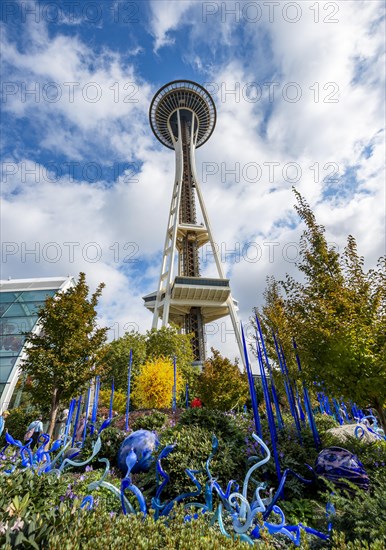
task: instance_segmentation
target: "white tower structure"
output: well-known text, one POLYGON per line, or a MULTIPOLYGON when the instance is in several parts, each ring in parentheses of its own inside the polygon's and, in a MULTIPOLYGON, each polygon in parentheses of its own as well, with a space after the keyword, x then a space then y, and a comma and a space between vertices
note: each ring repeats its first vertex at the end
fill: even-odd
POLYGON ((196 364, 202 364, 205 359, 204 325, 230 315, 242 360, 244 356, 237 314, 237 302, 232 298, 229 280, 225 277, 217 247, 214 240, 208 216, 196 171, 195 150, 206 142, 213 132, 216 122, 216 109, 212 97, 203 87, 196 83, 184 80, 171 82, 162 87, 153 98, 149 113, 150 125, 157 139, 165 146, 175 151, 176 168, 163 254, 161 271, 157 291, 144 297, 144 304, 153 314, 153 328, 157 328, 160 318, 164 327, 171 322, 178 326, 186 333, 193 333, 192 343, 196 364), (218 274, 217 278, 200 277, 199 248, 210 243, 218 274), (198 224, 196 206, 197 200, 201 216, 198 224))

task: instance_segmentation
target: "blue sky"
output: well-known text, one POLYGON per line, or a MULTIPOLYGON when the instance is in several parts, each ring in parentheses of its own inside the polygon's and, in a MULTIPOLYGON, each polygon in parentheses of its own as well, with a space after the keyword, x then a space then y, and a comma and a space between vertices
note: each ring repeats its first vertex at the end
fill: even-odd
MULTIPOLYGON (((383 1, 290 2, 112 1, 3 1, 1 16, 2 77, 2 278, 75 275, 84 270, 93 289, 101 280, 107 284, 100 307, 100 323, 110 325, 112 338, 129 329, 148 330, 152 315, 143 307, 141 297, 156 288, 174 173, 174 154, 160 145, 151 133, 147 115, 150 102, 157 89, 173 79, 192 79, 204 85, 212 94, 217 107, 217 126, 210 140, 197 152, 197 165, 205 200, 226 273, 230 277, 234 296, 240 301, 240 318, 247 323, 253 306, 261 303, 266 276, 274 274, 280 279, 287 272, 296 273, 297 245, 302 228, 293 210, 292 184, 296 186, 314 208, 318 221, 326 226, 329 241, 342 248, 349 233, 355 236, 368 268, 385 252, 384 108, 385 100, 385 6, 383 1)), ((231 357, 238 353, 226 319, 210 329, 209 345, 215 345, 231 357)), ((203 274, 215 275, 211 252, 203 249, 201 260, 203 274)))

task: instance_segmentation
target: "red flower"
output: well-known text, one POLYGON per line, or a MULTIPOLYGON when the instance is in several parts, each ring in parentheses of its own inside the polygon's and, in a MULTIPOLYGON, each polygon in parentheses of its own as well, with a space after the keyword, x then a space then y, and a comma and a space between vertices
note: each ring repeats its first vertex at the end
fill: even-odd
POLYGON ((192 400, 191 405, 192 408, 201 408, 202 406, 202 401, 197 397, 192 400))

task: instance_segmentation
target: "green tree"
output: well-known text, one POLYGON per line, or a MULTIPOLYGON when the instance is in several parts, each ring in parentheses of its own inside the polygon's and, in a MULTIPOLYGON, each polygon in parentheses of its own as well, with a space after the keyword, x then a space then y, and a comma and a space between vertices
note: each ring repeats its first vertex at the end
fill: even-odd
MULTIPOLYGON (((310 207, 302 196, 295 190, 297 202, 296 210, 307 226, 300 240, 300 260, 297 266, 303 276, 301 283, 289 275, 281 285, 286 297, 281 301, 282 313, 286 319, 281 326, 292 327, 292 335, 296 338, 305 376, 311 381, 316 381, 332 396, 351 399, 362 407, 371 406, 377 410, 383 427, 386 431, 386 420, 384 412, 386 401, 386 363, 385 359, 386 343, 384 336, 386 332, 386 299, 385 258, 380 259, 377 269, 364 272, 364 259, 358 255, 355 239, 349 235, 346 248, 342 254, 327 244, 324 226, 318 225, 310 207)), ((275 319, 276 299, 265 304, 265 319, 275 319)), ((284 339, 289 337, 284 329, 284 339)))
POLYGON ((144 363, 146 359, 146 337, 137 332, 131 332, 127 332, 124 336, 106 344, 103 350, 102 364, 103 368, 103 378, 110 381, 113 376, 115 383, 115 388, 127 392, 127 377, 130 354, 132 348, 132 377, 134 379, 139 370, 140 365, 144 363))
POLYGON ((160 357, 167 357, 171 358, 176 356, 176 360, 178 369, 182 374, 185 381, 194 386, 194 381, 198 374, 198 370, 191 366, 194 359, 191 342, 192 335, 188 334, 180 334, 177 327, 173 326, 168 327, 163 327, 159 330, 153 329, 146 332, 146 354, 148 360, 160 357))
POLYGON ((28 344, 27 356, 21 367, 31 378, 34 384, 33 399, 40 407, 49 409, 49 435, 52 436, 59 404, 70 399, 81 392, 95 375, 94 362, 99 349, 105 341, 108 328, 98 328, 96 307, 104 285, 100 284, 89 300, 88 296, 89 292, 84 273, 80 273, 78 282, 74 287, 53 297, 47 298, 45 304, 39 311, 39 322, 41 329, 40 334, 29 334, 26 340, 28 344))
POLYGON ((203 369, 198 379, 197 391, 205 406, 209 408, 226 411, 233 409, 244 404, 248 399, 249 395, 248 382, 246 373, 241 373, 237 363, 233 363, 227 358, 222 357, 219 351, 211 347, 212 356, 205 361, 203 369))

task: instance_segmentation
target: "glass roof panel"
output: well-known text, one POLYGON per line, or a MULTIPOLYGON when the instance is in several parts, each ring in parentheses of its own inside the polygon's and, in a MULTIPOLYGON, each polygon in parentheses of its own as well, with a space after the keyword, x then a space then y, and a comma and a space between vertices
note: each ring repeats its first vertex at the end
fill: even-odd
POLYGON ((0 303, 9 302, 13 302, 21 293, 20 291, 18 292, 0 292, 0 303))
POLYGON ((17 317, 36 316, 39 308, 44 305, 44 302, 40 302, 36 301, 37 302, 15 302, 11 305, 7 305, 4 311, 1 312, 1 310, 4 305, 3 303, 0 307, 1 317, 4 318, 13 317, 17 317))
POLYGON ((15 356, 13 363, 11 364, 6 364, 1 361, 0 370, 0 383, 6 383, 13 367, 14 362, 16 358, 15 356))
POLYGON ((58 291, 54 290, 35 290, 31 291, 24 291, 20 293, 17 299, 17 301, 44 301, 48 296, 52 296, 58 291))
POLYGON ((74 286, 69 278, 60 278, 34 279, 23 279, 11 281, 1 281, 0 288, 0 402, 3 406, 8 404, 11 397, 9 390, 17 380, 18 374, 11 374, 13 367, 17 365, 25 342, 26 336, 22 333, 28 333, 35 327, 38 319, 38 311, 44 304, 47 297, 52 297, 65 285, 74 286))

